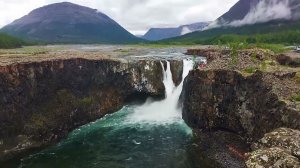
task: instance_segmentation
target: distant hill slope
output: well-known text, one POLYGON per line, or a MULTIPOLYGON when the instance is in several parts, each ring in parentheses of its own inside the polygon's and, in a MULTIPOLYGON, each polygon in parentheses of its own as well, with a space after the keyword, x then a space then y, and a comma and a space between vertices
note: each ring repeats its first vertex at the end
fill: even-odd
POLYGON ((208 43, 212 41, 216 41, 218 36, 227 35, 251 35, 266 34, 282 32, 291 31, 296 31, 300 30, 300 0, 239 0, 230 10, 220 17, 214 22, 207 27, 211 29, 190 33, 182 36, 169 39, 160 42, 185 43, 208 43))
POLYGON ((14 48, 21 47, 24 43, 23 41, 17 38, 10 36, 6 34, 0 33, 0 49, 5 49, 14 48))
POLYGON ((132 43, 141 41, 142 40, 131 34, 117 23, 106 15, 96 10, 67 2, 48 5, 34 10, 27 15, 2 28, 0 31, 19 37, 27 39, 53 43, 132 43))
POLYGON ((289 20, 296 20, 300 18, 300 0, 239 0, 230 10, 216 20, 216 24, 220 26, 228 25, 237 26, 248 24, 262 23, 274 20, 282 19, 289 20))
POLYGON ((229 23, 236 20, 241 20, 249 13, 251 8, 256 5, 261 0, 239 0, 234 6, 230 8, 230 10, 217 19, 218 24, 229 23))
MULTIPOLYGON (((183 36, 173 38, 160 41, 160 43, 188 43, 205 44, 209 44, 213 41, 219 37, 223 35, 251 35, 255 36, 261 34, 266 34, 283 32, 292 31, 300 31, 300 21, 296 21, 276 20, 277 21, 272 21, 265 23, 261 23, 250 25, 246 25, 238 27, 220 27, 207 30, 198 32, 190 33, 183 36)), ((300 43, 300 40, 299 42, 296 43, 300 43)))
POLYGON ((198 22, 200 23, 196 23, 187 25, 183 25, 179 27, 175 28, 151 28, 142 38, 152 41, 160 40, 170 38, 179 36, 192 32, 200 30, 202 30, 210 23, 208 22, 198 22))

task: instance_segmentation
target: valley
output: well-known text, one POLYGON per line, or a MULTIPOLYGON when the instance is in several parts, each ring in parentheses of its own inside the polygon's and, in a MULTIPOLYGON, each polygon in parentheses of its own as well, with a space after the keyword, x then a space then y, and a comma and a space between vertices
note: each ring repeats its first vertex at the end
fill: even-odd
POLYGON ((118 3, 106 0, 100 1, 80 1, 61 2, 57 0, 49 1, 22 2, 18 0, 0 4, 5 7, 0 10, 0 49, 0 168, 131 168, 300 168, 300 55, 299 51, 300 37, 300 0, 232 0, 216 2, 210 1, 189 1, 123 0, 118 3), (12 12, 11 7, 13 3, 15 8, 21 6, 25 9, 12 12))
MULTIPOLYGON (((60 154, 59 158, 69 157, 74 158, 82 156, 74 151, 78 143, 82 143, 82 152, 90 148, 84 144, 96 144, 100 148, 110 144, 115 147, 101 150, 98 157, 114 157, 115 153, 110 152, 120 144, 106 128, 114 129, 116 134, 126 136, 125 132, 132 130, 139 131, 130 133, 133 139, 128 140, 128 146, 152 143, 151 137, 164 136, 170 134, 166 142, 176 145, 185 145, 171 150, 182 151, 176 156, 170 153, 166 155, 171 161, 155 161, 167 167, 174 164, 180 167, 214 166, 221 167, 244 167, 246 151, 251 158, 257 157, 251 151, 250 144, 260 139, 263 135, 278 127, 299 128, 298 102, 292 99, 295 93, 299 92, 299 68, 295 67, 288 68, 277 63, 276 58, 279 54, 269 55, 267 50, 239 50, 237 64, 232 65, 228 51, 219 49, 215 46, 193 46, 188 51, 182 46, 163 47, 91 45, 60 45, 52 46, 31 47, 19 49, 2 50, 1 61, 1 93, 4 98, 2 102, 1 133, 3 138, 1 158, 6 166, 38 167, 42 164, 47 167, 46 162, 51 165, 55 162, 61 166, 63 162, 70 166, 76 167, 82 164, 88 165, 101 160, 100 158, 77 162, 59 161, 55 158, 60 154), (200 62, 207 58, 208 63, 205 71, 199 69, 189 72, 193 65, 192 57, 183 53, 204 56, 196 58, 195 62, 200 62), (261 115, 265 118, 270 118, 271 123, 266 123, 265 129, 255 128, 256 124, 265 120, 252 120, 261 115), (261 100, 262 104, 255 105, 255 101, 256 94, 270 94, 270 98, 261 100), (274 117, 267 115, 271 109, 279 110, 274 117), (39 153, 33 154, 27 159, 26 154, 46 148, 39 153), (110 136, 110 141, 100 138, 106 134, 110 136), (144 139, 142 132, 149 135, 150 140, 144 139), (194 129, 194 139, 191 135, 192 131, 188 126, 194 129), (263 63, 273 61, 264 68, 263 63), (98 141, 94 140, 93 136, 100 136, 98 141), (69 149, 73 149, 67 155, 64 151, 69 149), (270 105, 268 99, 274 103, 276 98, 277 103, 270 105), (184 160, 172 160, 178 156, 184 160), (260 87, 259 92, 255 92, 255 87, 260 87), (247 100, 239 95, 248 95, 247 100), (211 149, 206 149, 204 145, 210 145, 211 149), (207 117, 206 110, 212 110, 207 117), (251 57, 256 52, 256 60, 251 57), (236 97, 232 97, 231 93, 237 93, 236 97), (235 154, 236 149, 243 154, 235 154), (209 96, 222 96, 216 99, 209 96), (195 149, 190 145, 198 144, 195 149), (182 139, 174 138, 178 134, 182 139), (244 102, 244 106, 236 102, 244 102), (14 110, 9 113, 4 112, 8 110, 14 110), (153 97, 146 101, 147 96, 153 97), (216 130, 211 133, 206 130, 216 130), (249 68, 255 69, 250 73, 249 68), (264 89, 266 93, 259 93, 264 89), (99 121, 91 122, 103 117, 99 121), (178 132, 171 133, 178 128, 178 132), (162 131, 157 133, 156 128, 162 131), (269 85, 272 89, 266 89, 269 85), (19 90, 23 90, 21 96, 19 90), (200 121, 194 120, 199 117, 200 121), (96 130, 104 133, 99 134, 96 130), (284 88, 288 83, 288 88, 284 88), (219 116, 220 111, 223 115, 219 116)), ((168 146, 161 146, 152 153, 146 148, 137 148, 137 153, 141 152, 153 159, 164 150, 169 150, 168 146)), ((121 163, 139 167, 141 163, 133 161, 139 156, 134 155, 120 155, 121 163)), ((118 161, 111 162, 103 160, 99 164, 115 165, 118 161)), ((296 130, 295 135, 290 135, 292 139, 299 135, 296 130)), ((152 160, 147 165, 151 167, 152 160)))

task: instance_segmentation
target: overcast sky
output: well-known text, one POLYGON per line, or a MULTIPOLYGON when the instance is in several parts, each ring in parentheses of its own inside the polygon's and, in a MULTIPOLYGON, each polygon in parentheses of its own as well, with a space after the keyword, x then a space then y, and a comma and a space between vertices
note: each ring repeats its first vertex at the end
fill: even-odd
MULTIPOLYGON (((109 16, 116 21, 133 34, 143 34, 151 27, 175 27, 180 25, 203 21, 213 21, 231 8, 238 0, 64 0, 66 1, 97 9, 109 16)), ((0 0, 0 27, 10 23, 14 20, 19 18, 27 14, 32 10, 39 7, 53 3, 64 2, 60 0, 0 0)))

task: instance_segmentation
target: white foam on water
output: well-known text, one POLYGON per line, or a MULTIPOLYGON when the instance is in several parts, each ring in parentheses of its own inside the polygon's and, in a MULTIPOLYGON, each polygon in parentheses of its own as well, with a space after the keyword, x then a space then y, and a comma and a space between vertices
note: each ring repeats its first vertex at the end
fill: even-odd
POLYGON ((167 61, 167 68, 163 72, 164 77, 163 82, 165 86, 166 92, 166 99, 159 101, 153 101, 150 99, 147 100, 145 104, 135 107, 133 113, 129 114, 127 118, 127 122, 131 123, 152 124, 160 125, 171 124, 178 122, 183 122, 182 117, 182 110, 178 103, 179 99, 183 86, 183 82, 186 77, 193 66, 193 62, 189 60, 183 60, 183 68, 182 81, 178 87, 175 87, 174 83, 172 79, 172 73, 170 67, 170 63, 171 62, 167 61))

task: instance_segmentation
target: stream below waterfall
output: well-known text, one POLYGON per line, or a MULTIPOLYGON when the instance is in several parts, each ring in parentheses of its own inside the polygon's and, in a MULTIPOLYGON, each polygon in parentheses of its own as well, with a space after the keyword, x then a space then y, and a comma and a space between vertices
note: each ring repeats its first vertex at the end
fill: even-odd
MULTIPOLYGON (((154 101, 149 99, 142 105, 129 105, 124 107, 118 112, 108 115, 97 121, 81 127, 69 134, 68 138, 56 145, 48 148, 36 154, 31 155, 21 160, 20 168, 102 168, 192 168, 197 167, 192 156, 189 152, 189 148, 192 148, 192 130, 183 122, 181 114, 181 108, 178 102, 182 89, 183 82, 177 87, 174 86, 170 69, 170 64, 168 61, 167 68, 164 73, 164 82, 166 90, 166 99, 159 101, 154 101)), ((185 78, 192 67, 192 61, 184 60, 183 80, 185 78)))

